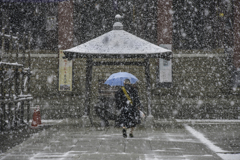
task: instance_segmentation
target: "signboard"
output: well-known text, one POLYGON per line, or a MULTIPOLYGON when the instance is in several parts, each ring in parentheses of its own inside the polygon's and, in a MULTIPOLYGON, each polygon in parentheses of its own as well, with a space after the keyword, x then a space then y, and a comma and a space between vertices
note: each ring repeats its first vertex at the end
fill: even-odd
POLYGON ((239 88, 240 86, 240 68, 237 68, 236 76, 237 74, 236 79, 236 83, 239 88))
POLYGON ((70 61, 66 59, 63 59, 64 54, 62 50, 60 50, 59 55, 59 91, 72 91, 72 60, 70 61))
POLYGON ((168 83, 172 83, 172 60, 168 61, 163 59, 159 59, 159 79, 160 83, 164 83, 166 82, 168 83))
POLYGON ((240 68, 237 68, 236 70, 232 72, 233 82, 232 83, 232 87, 235 88, 234 91, 236 88, 240 88, 240 68))
POLYGON ((54 30, 56 29, 56 25, 57 21, 56 16, 48 16, 46 22, 46 29, 47 31, 54 30))
MULTIPOLYGON (((159 61, 157 68, 157 83, 159 87, 165 87, 170 88, 172 85, 172 60, 168 61, 160 58, 159 61)), ((172 48, 172 44, 160 44, 160 47, 164 47, 163 48, 171 50, 172 48)))

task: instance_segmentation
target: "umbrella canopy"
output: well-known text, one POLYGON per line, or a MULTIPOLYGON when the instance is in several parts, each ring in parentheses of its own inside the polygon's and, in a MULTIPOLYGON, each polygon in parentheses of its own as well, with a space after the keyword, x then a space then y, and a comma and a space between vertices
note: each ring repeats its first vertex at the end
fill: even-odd
POLYGON ((138 80, 135 76, 127 72, 117 72, 119 73, 115 73, 110 76, 106 81, 107 82, 103 83, 111 86, 124 86, 124 81, 125 79, 129 79, 131 83, 132 84, 136 83, 138 80))

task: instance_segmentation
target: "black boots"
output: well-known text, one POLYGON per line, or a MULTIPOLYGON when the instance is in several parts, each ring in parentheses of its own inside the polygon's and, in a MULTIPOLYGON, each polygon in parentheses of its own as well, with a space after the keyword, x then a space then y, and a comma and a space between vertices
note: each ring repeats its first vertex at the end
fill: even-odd
POLYGON ((133 138, 134 137, 132 133, 129 134, 130 138, 133 138))
MULTIPOLYGON (((122 133, 123 131, 123 137, 126 138, 127 138, 127 133, 126 129, 123 129, 122 133)), ((129 137, 132 138, 134 137, 132 132, 131 134, 130 132, 129 137)))
POLYGON ((126 129, 123 129, 122 133, 123 131, 123 137, 126 138, 127 138, 127 134, 126 129))

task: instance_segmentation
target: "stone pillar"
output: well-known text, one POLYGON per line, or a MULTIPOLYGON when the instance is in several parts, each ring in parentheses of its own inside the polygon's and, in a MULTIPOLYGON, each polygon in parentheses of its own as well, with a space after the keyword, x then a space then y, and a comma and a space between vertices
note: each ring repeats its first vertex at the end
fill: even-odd
POLYGON ((172 28, 173 13, 172 0, 158 0, 158 26, 157 30, 158 36, 158 45, 162 44, 166 44, 171 45, 172 43, 172 32, 173 26, 172 28))
POLYGON ((72 0, 67 1, 59 2, 58 9, 58 49, 68 49, 72 47, 73 47, 73 4, 72 0))
MULTIPOLYGON (((172 49, 172 33, 173 28, 172 24, 173 18, 173 10, 172 1, 174 0, 158 0, 158 13, 157 26, 158 44, 159 45, 162 47, 170 49, 172 49)), ((148 122, 152 122, 151 120, 149 121, 148 119, 148 122)), ((147 125, 149 125, 148 123, 147 125)))
POLYGON ((234 27, 233 25, 234 31, 234 57, 233 55, 234 60, 234 64, 235 68, 240 68, 240 2, 237 0, 236 0, 232 3, 234 3, 234 27))

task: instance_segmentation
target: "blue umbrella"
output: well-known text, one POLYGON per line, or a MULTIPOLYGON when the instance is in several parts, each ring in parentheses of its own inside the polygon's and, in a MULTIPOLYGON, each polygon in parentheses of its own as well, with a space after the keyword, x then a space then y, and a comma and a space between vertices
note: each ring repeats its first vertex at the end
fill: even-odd
POLYGON ((119 73, 115 73, 110 76, 105 82, 104 84, 107 84, 111 86, 124 86, 124 81, 125 79, 129 79, 131 83, 132 84, 136 83, 138 80, 135 76, 129 73, 125 72, 117 72, 119 73))

